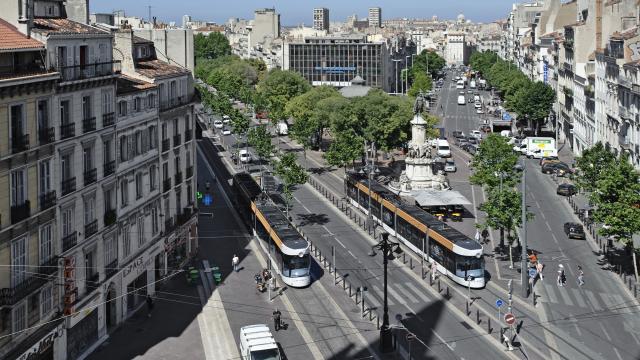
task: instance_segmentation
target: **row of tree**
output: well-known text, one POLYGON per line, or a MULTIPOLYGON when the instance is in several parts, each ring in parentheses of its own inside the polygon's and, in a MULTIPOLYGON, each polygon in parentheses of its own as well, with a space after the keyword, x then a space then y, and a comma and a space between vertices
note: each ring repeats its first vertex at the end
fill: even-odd
POLYGON ((432 79, 438 78, 439 74, 445 65, 445 60, 434 51, 432 51, 425 49, 420 54, 413 57, 412 62, 413 60, 412 66, 409 71, 404 73, 403 78, 404 80, 407 76, 410 84, 411 84, 407 94, 411 97, 416 97, 421 92, 427 92, 431 90, 433 86, 432 79))
POLYGON ((496 52, 474 52, 470 58, 470 63, 473 69, 480 72, 489 84, 500 90, 505 101, 505 109, 517 113, 519 126, 524 127, 528 125, 538 135, 550 113, 555 99, 555 92, 550 86, 542 82, 530 80, 526 75, 510 62, 505 61, 498 57, 496 52))
MULTIPOLYGON (((628 155, 624 153, 617 155, 599 142, 590 149, 584 150, 581 156, 576 159, 576 163, 578 170, 576 177, 576 183, 579 188, 587 192, 589 200, 593 207, 591 216, 596 223, 607 224, 598 230, 600 235, 615 239, 633 250, 633 242, 632 238, 634 234, 640 234, 640 175, 628 161, 628 155)), ((638 271, 636 253, 639 249, 634 249, 633 254, 634 274, 638 279, 638 271)))

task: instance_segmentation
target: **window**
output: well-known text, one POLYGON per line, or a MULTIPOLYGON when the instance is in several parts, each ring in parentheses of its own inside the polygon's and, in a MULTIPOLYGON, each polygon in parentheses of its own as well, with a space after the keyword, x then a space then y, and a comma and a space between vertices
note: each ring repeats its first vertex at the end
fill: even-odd
POLYGON ((192 205, 193 204, 192 191, 192 185, 191 181, 188 181, 187 184, 187 197, 188 205, 192 205))
POLYGON ((182 213, 181 198, 181 193, 180 189, 177 189, 175 193, 176 199, 176 211, 179 215, 180 214, 182 213))
POLYGON ((42 319, 51 312, 53 308, 53 289, 51 285, 43 287, 40 293, 39 304, 40 302, 40 315, 42 319))
MULTIPOLYGON (((117 259, 117 246, 116 239, 112 236, 113 237, 106 238, 104 244, 104 260, 105 266, 107 266, 117 259)), ((115 269, 104 269, 108 272, 115 269)))
POLYGON ((151 210, 152 231, 153 235, 155 235, 158 233, 159 229, 158 213, 158 209, 154 206, 151 210))
POLYGON ((157 148, 157 135, 156 126, 150 126, 148 129, 148 139, 149 147, 150 149, 154 149, 157 148))
POLYGON ((73 154, 71 153, 66 153, 61 156, 61 180, 64 181, 69 179, 73 177, 73 172, 72 168, 73 160, 73 154))
POLYGON ((142 198, 143 194, 143 174, 140 172, 135 175, 136 199, 138 199, 142 198))
POLYGON ((91 96, 83 96, 82 99, 82 103, 83 119, 90 119, 92 116, 92 109, 91 96))
POLYGON ((174 171, 177 173, 181 172, 181 166, 180 157, 178 156, 176 157, 175 158, 175 167, 174 171))
POLYGON ((112 104, 113 99, 113 95, 111 91, 109 90, 104 90, 102 93, 102 106, 103 114, 109 114, 113 112, 113 102, 112 104))
POLYGON ((49 128, 49 100, 39 100, 37 104, 37 114, 38 130, 43 131, 49 128))
POLYGON ((142 98, 138 97, 137 96, 134 100, 134 111, 136 111, 138 112, 143 110, 142 102, 142 98))
POLYGON ((52 225, 48 224, 40 227, 39 238, 39 263, 43 264, 49 261, 53 256, 54 251, 53 247, 52 236, 52 225))
POLYGON ((64 100, 60 101, 60 117, 61 123, 62 125, 69 124, 71 123, 70 100, 64 100))
POLYGON ((11 138, 13 144, 22 140, 26 128, 24 116, 24 105, 20 104, 11 106, 10 113, 11 138))
POLYGON ((64 237, 68 236, 74 232, 74 220, 73 218, 74 214, 73 208, 67 208, 62 211, 62 236, 64 237))
POLYGON ((155 165, 151 165, 149 169, 149 185, 150 191, 156 190, 157 188, 157 166, 155 165))
POLYGON ((13 309, 12 320, 12 331, 15 332, 23 331, 26 327, 27 323, 26 314, 26 310, 27 302, 23 300, 23 302, 17 305, 13 309))
POLYGON ((127 102, 123 100, 123 101, 118 102, 118 115, 123 117, 127 115, 127 102))
POLYGON ((107 212, 115 209, 114 187, 109 187, 111 188, 106 189, 103 194, 104 198, 105 212, 107 212))
POLYGON ((149 94, 147 97, 147 107, 150 108, 154 108, 155 106, 155 95, 153 94, 149 94))
POLYGON ((15 287, 21 284, 26 280, 27 276, 27 242, 26 238, 22 238, 15 241, 11 244, 11 286, 15 287))
POLYGON ((175 103, 177 95, 177 86, 176 81, 171 81, 170 84, 170 89, 169 98, 171 103, 175 103))
POLYGON ((91 147, 85 147, 83 150, 83 154, 84 172, 86 172, 90 171, 94 169, 93 162, 93 148, 91 147))
POLYGON ((168 136, 167 123, 163 123, 162 126, 161 133, 162 131, 162 139, 164 140, 168 138, 168 136))
MULTIPOLYGON (((85 254, 85 279, 89 279, 93 277, 96 273, 95 255, 95 251, 91 250, 85 254)), ((88 283, 91 286, 95 286, 99 285, 94 281, 92 281, 88 283)))
POLYGON ((40 194, 43 195, 48 193, 52 190, 51 179, 51 160, 42 160, 39 165, 39 186, 40 194))
POLYGON ((16 206, 23 205, 25 202, 27 197, 26 190, 26 172, 25 168, 20 170, 16 170, 11 173, 11 205, 16 206))
POLYGON ((120 186, 121 200, 122 207, 124 207, 128 205, 128 180, 125 179, 120 182, 120 186))
POLYGON ((95 197, 89 197, 84 199, 84 222, 86 226, 96 220, 95 211, 95 197))
POLYGON ((110 139, 104 139, 103 142, 103 154, 104 162, 105 164, 109 163, 113 160, 112 151, 112 140, 110 139))
POLYGON ((119 140, 120 146, 120 155, 121 161, 127 161, 128 159, 128 142, 127 137, 126 135, 122 135, 119 140))
POLYGON ((145 238, 145 234, 144 217, 139 217, 137 222, 138 238, 138 246, 140 247, 144 244, 146 240, 145 238))
POLYGON ((178 119, 176 118, 177 119, 173 119, 173 134, 174 136, 178 134, 179 134, 179 132, 178 119))
POLYGON ((136 131, 134 135, 135 141, 135 155, 141 155, 143 152, 143 146, 142 141, 143 143, 142 136, 142 132, 140 131, 136 131))
POLYGON ((130 232, 129 226, 127 225, 122 228, 123 248, 123 255, 126 259, 131 253, 130 232))
POLYGON ((186 163, 185 165, 188 169, 188 167, 192 166, 191 161, 191 156, 190 151, 187 151, 186 154, 186 163))
POLYGON ((168 167, 168 163, 166 162, 164 163, 163 164, 163 180, 165 180, 169 179, 168 167))

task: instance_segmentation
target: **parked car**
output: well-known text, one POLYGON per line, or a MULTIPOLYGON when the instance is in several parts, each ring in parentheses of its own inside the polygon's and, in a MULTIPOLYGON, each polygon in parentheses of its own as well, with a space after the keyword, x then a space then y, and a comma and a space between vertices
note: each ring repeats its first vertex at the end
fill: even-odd
POLYGON ((457 169, 454 161, 452 160, 448 160, 445 162, 444 171, 447 172, 456 172, 457 169))
POLYGON ((227 115, 223 115, 222 120, 224 124, 228 124, 230 121, 230 117, 227 115))
POLYGON ((231 132, 231 128, 225 126, 224 128, 223 126, 222 133, 224 135, 231 135, 232 131, 231 132))
POLYGON ((213 124, 215 128, 217 128, 222 129, 224 126, 223 122, 220 120, 215 120, 213 124))
POLYGON ((239 158, 242 163, 247 163, 251 162, 252 158, 251 155, 248 150, 244 149, 241 149, 239 152, 239 158))
POLYGON ((586 237, 582 224, 572 222, 568 222, 564 224, 564 231, 566 235, 567 235, 569 239, 581 239, 585 241, 586 237))
POLYGON ((567 196, 571 196, 576 194, 577 192, 576 188, 573 184, 566 183, 558 185, 556 192, 558 195, 567 196))
POLYGON ((565 163, 561 162, 548 162, 541 167, 541 172, 547 174, 552 174, 556 171, 559 176, 565 176, 563 175, 568 174, 572 173, 572 171, 570 167, 565 163))
POLYGON ((454 138, 462 138, 464 137, 464 133, 461 131, 453 131, 452 134, 454 138))
POLYGON ((472 130, 470 136, 477 139, 481 139, 482 138, 482 134, 480 130, 472 130))
POLYGON ((480 108, 479 107, 476 111, 477 114, 484 114, 484 111, 480 108))
POLYGON ((540 165, 542 166, 548 163, 557 163, 562 162, 556 157, 544 157, 540 159, 540 165))

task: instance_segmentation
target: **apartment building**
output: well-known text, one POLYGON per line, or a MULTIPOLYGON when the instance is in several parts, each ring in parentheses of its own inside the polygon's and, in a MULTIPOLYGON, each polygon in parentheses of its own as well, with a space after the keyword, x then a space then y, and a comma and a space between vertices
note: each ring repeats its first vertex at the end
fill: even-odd
POLYGON ((124 320, 143 304, 146 294, 155 292, 155 284, 164 275, 178 268, 197 247, 194 178, 195 179, 191 72, 156 59, 153 42, 132 35, 130 29, 122 34, 71 20, 65 16, 70 14, 80 21, 88 18, 88 1, 33 1, 12 2, 0 16, 0 112, 0 159, 0 184, 8 195, 0 198, 0 263, 13 265, 0 272, 0 337, 0 358, 59 359, 83 358, 106 338, 108 331, 124 320), (159 138, 163 124, 163 141, 171 135, 173 142, 168 146, 159 138))
POLYGON ((329 31, 329 8, 313 8, 313 29, 320 31, 329 31))
POLYGON ((368 9, 368 23, 369 27, 378 28, 382 27, 382 9, 379 7, 372 7, 368 9))

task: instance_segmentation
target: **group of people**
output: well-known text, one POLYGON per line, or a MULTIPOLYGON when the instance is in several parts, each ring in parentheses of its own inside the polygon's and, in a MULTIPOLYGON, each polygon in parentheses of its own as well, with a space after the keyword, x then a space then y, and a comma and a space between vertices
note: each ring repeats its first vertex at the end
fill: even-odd
MULTIPOLYGON (((559 264, 559 267, 557 273, 557 285, 561 287, 562 287, 566 286, 566 282, 567 280, 563 264, 559 264)), ((579 264, 577 267, 577 285, 581 287, 585 284, 584 277, 584 272, 581 266, 579 264)))

